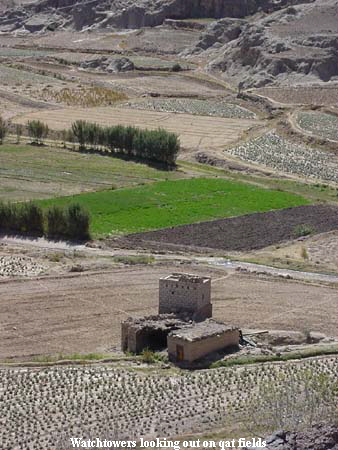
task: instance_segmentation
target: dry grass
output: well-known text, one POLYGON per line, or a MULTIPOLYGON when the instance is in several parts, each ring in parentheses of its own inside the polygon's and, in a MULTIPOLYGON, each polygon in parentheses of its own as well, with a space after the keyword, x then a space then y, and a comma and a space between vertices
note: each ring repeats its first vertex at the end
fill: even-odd
POLYGON ((85 87, 77 88, 64 88, 60 90, 56 90, 50 87, 45 87, 40 93, 40 98, 46 101, 54 101, 69 106, 91 107, 102 106, 108 106, 120 101, 126 100, 127 96, 123 93, 113 90, 101 87, 93 87, 89 88, 85 87))

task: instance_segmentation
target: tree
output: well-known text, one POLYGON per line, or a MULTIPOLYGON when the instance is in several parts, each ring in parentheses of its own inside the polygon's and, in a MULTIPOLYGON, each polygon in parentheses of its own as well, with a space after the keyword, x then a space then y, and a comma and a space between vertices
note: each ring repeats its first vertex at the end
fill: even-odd
POLYGON ((7 133, 8 129, 8 125, 6 121, 0 116, 0 145, 4 144, 3 143, 3 141, 7 133))
POLYGON ((43 143, 43 139, 47 137, 49 132, 49 129, 47 125, 42 122, 38 120, 34 120, 27 123, 28 133, 31 138, 33 138, 33 143, 36 144, 40 145, 43 143))
POLYGON ((66 237, 68 234, 68 224, 66 211, 61 207, 53 205, 47 212, 47 235, 50 237, 66 237))
POLYGON ((67 214, 68 229, 67 231, 68 237, 82 240, 87 239, 90 237, 89 230, 90 218, 88 213, 81 205, 77 204, 72 204, 68 207, 67 214))
POLYGON ((270 382, 262 382, 257 385, 257 392, 253 392, 249 398, 246 405, 246 411, 248 415, 249 428, 254 428, 250 431, 266 429, 270 431, 278 429, 283 429, 292 431, 310 427, 314 424, 322 421, 333 422, 338 419, 338 412, 337 408, 338 400, 338 385, 337 381, 326 374, 314 374, 310 369, 304 369, 296 372, 292 372, 287 378, 281 374, 277 372, 270 382))
POLYGON ((39 235, 43 235, 44 229, 44 220, 43 213, 41 207, 35 204, 30 202, 31 203, 24 203, 19 206, 18 218, 18 222, 20 229, 20 231, 33 233, 39 235))
POLYGON ((182 69, 181 65, 178 63, 176 63, 172 66, 171 71, 174 72, 180 72, 182 69))
POLYGON ((80 150, 84 150, 85 149, 85 145, 87 141, 87 130, 88 126, 87 122, 82 120, 75 121, 72 125, 71 129, 74 136, 79 144, 80 150))
POLYGON ((15 128, 16 136, 17 138, 16 143, 19 144, 21 139, 23 128, 21 124, 16 124, 15 128))

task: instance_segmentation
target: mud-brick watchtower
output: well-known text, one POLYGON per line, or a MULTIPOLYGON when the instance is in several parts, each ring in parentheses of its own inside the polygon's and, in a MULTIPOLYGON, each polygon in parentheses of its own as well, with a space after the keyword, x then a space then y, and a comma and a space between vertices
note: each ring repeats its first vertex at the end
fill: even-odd
POLYGON ((211 290, 211 279, 208 277, 201 277, 194 275, 183 273, 174 273, 166 277, 161 278, 159 282, 159 314, 168 314, 172 313, 179 314, 188 314, 192 320, 198 321, 202 321, 208 318, 212 317, 211 290))

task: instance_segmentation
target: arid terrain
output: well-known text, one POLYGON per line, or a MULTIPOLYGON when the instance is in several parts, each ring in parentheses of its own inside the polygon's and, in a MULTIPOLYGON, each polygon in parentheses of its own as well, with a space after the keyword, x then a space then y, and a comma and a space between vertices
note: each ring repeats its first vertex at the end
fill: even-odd
POLYGON ((158 301, 158 279, 167 274, 179 270, 212 276, 214 316, 218 319, 233 323, 243 328, 293 330, 322 332, 328 336, 338 337, 335 312, 337 299, 335 287, 323 286, 252 275, 242 275, 232 270, 213 269, 207 266, 191 266, 163 264, 157 267, 121 268, 84 273, 63 275, 34 280, 7 281, 1 285, 1 322, 7 325, 1 329, 0 360, 27 360, 54 354, 68 355, 79 352, 108 354, 120 351, 120 322, 130 316, 134 317, 156 314, 158 301))
POLYGON ((267 450, 326 450, 335 450, 337 445, 338 279, 338 0, 102 0, 0 0, 0 446, 1 450, 63 450, 71 448, 70 436, 136 440, 142 438, 211 439, 262 436, 282 428, 268 443, 267 450), (213 318, 240 329, 244 337, 238 348, 210 354, 187 372, 170 361, 165 350, 157 352, 147 349, 139 355, 121 351, 121 322, 158 313, 160 278, 176 271, 210 277, 213 318), (51 234, 52 222, 62 221, 64 231, 74 205, 89 219, 86 241, 51 234), (30 231, 25 208, 40 211, 41 226, 30 231), (158 155, 173 139, 178 143, 172 164, 158 155), (149 140, 144 154, 136 152, 150 136, 162 136, 155 146, 149 140), (74 133, 74 124, 87 124, 83 135, 74 133), (36 137, 32 125, 43 124, 42 136, 36 137), (20 213, 27 219, 19 228, 20 213))

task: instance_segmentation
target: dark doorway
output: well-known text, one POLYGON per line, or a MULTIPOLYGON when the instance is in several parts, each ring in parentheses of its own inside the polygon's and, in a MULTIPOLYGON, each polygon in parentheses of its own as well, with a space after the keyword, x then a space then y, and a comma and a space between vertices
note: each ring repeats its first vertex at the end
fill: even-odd
POLYGON ((167 347, 167 337, 169 330, 144 329, 143 328, 142 332, 137 335, 137 352, 142 352, 143 349, 147 348, 154 351, 162 350, 167 347))

